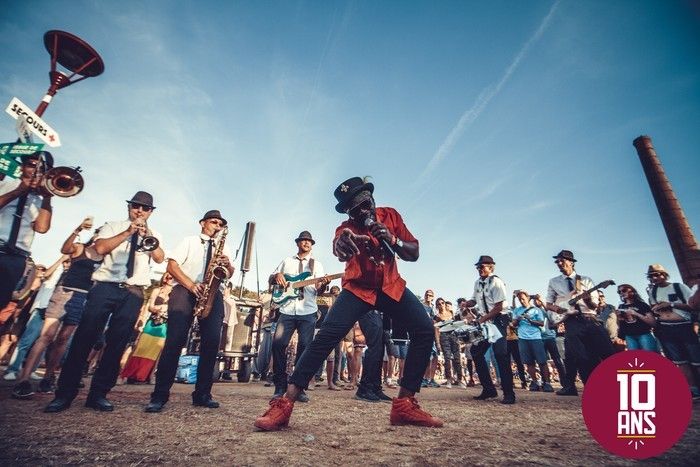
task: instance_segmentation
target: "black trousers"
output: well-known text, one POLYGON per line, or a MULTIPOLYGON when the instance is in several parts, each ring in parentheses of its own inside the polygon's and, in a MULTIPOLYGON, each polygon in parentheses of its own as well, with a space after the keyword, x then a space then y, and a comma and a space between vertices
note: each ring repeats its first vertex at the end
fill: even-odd
POLYGON ((90 396, 105 396, 115 386, 120 369, 120 360, 131 337, 143 302, 143 288, 135 286, 121 287, 116 283, 96 282, 88 293, 86 305, 80 322, 74 334, 71 345, 60 375, 55 396, 71 400, 76 397, 84 365, 91 350, 102 334, 109 318, 110 323, 105 335, 105 348, 97 369, 93 377, 90 392, 90 396))
MULTIPOLYGON (((196 301, 196 297, 181 285, 176 285, 171 292, 168 303, 168 316, 166 340, 157 368, 155 388, 151 395, 151 401, 167 402, 169 398, 169 393, 174 381, 177 370, 178 362, 182 349, 186 344, 187 337, 194 319, 193 311, 196 301)), ((210 397, 213 383, 213 374, 220 342, 224 313, 224 308, 222 294, 217 290, 210 313, 205 319, 199 319, 200 343, 196 385, 192 395, 195 400, 210 397)))
POLYGON ((367 347, 364 353, 361 376, 359 386, 360 389, 371 392, 377 392, 381 390, 381 374, 384 351, 382 321, 381 315, 376 310, 372 310, 362 315, 358 321, 362 332, 365 337, 367 347))
POLYGON ((506 341, 505 337, 502 337, 492 344, 485 340, 471 346, 471 353, 483 390, 489 392, 495 391, 495 387, 490 374, 485 358, 485 354, 492 345, 498 367, 501 379, 501 384, 504 394, 514 394, 513 385, 513 376, 510 364, 510 358, 508 354, 506 341))
MULTIPOLYGON (((294 331, 297 330, 298 336, 296 362, 298 362, 305 349, 311 342, 314 337, 314 332, 316 320, 316 314, 300 315, 288 315, 281 312, 277 325, 272 345, 272 353, 274 381, 276 391, 285 391, 287 386, 287 348, 294 331)), ((319 360, 318 364, 303 387, 306 388, 309 381, 322 362, 319 360)), ((329 351, 323 359, 328 356, 329 351)))
POLYGON ((576 372, 578 371, 584 384, 594 369, 600 362, 614 353, 614 349, 606 330, 600 323, 595 320, 578 317, 573 317, 566 321, 565 348, 566 387, 574 387, 576 372))
POLYGON ((515 362, 519 378, 522 383, 526 382, 524 366, 520 354, 519 347, 519 343, 517 339, 507 340, 507 348, 509 356, 515 362))
POLYGON ((27 258, 24 256, 0 252, 0 309, 4 308, 10 301, 13 293, 24 272, 27 258))
POLYGON ((302 388, 306 388, 310 379, 320 364, 360 318, 371 310, 375 309, 389 314, 394 323, 401 323, 402 328, 408 331, 411 341, 409 347, 401 386, 411 392, 419 392, 422 378, 429 361, 434 337, 433 325, 423 306, 412 292, 406 289, 398 302, 379 291, 376 304, 372 305, 360 299, 348 290, 342 291, 324 321, 320 330, 298 361, 294 372, 288 381, 302 388))

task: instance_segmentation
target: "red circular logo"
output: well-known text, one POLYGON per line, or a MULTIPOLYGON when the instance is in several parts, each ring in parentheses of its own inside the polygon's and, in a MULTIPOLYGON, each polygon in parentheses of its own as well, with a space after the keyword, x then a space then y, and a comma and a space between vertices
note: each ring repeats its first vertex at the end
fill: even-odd
POLYGON ((681 438, 689 423, 692 413, 692 399, 687 382, 680 370, 669 360, 653 352, 636 350, 616 353, 598 365, 587 381, 582 398, 582 409, 585 422, 590 433, 601 446, 613 454, 632 459, 643 459, 660 455, 669 449, 681 438))

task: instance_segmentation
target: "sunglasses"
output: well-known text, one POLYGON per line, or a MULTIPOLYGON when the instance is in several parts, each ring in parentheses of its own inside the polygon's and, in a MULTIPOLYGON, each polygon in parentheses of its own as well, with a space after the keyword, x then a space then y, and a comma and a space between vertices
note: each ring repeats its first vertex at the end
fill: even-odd
POLYGON ((363 211, 367 211, 371 210, 372 206, 372 202, 369 200, 367 200, 348 210, 348 214, 352 217, 355 217, 363 211))
POLYGON ((664 276, 664 274, 663 273, 655 272, 656 273, 652 273, 648 274, 648 277, 657 277, 664 276))
POLYGON ((36 167, 38 166, 38 162, 34 161, 29 161, 22 163, 23 166, 28 167, 36 167))
POLYGON ((622 295, 633 291, 630 289, 622 289, 617 292, 619 293, 617 294, 622 295))
POLYGON ((153 210, 154 208, 150 206, 148 206, 138 203, 131 203, 129 204, 130 208, 135 210, 139 209, 145 212, 149 212, 153 210))
POLYGON ((486 268, 489 265, 485 264, 480 264, 475 266, 475 268, 478 270, 486 268))

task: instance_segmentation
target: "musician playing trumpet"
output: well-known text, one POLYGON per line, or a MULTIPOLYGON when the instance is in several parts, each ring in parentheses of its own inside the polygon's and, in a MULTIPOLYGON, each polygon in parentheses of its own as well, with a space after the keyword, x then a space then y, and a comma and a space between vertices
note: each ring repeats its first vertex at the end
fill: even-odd
POLYGON ((163 263, 164 253, 159 244, 159 235, 147 227, 146 223, 155 208, 152 195, 140 190, 128 202, 128 220, 107 222, 100 230, 94 243, 94 251, 103 257, 103 262, 92 275, 93 285, 89 292, 83 315, 74 336, 67 358, 60 375, 54 400, 45 408, 45 412, 58 412, 68 409, 77 394, 84 364, 90 352, 109 320, 104 352, 94 376, 85 405, 99 411, 111 411, 115 408, 106 396, 116 383, 120 367, 120 361, 138 318, 144 297, 144 288, 150 285, 150 262, 163 263), (142 247, 144 237, 153 237, 151 248, 147 250, 142 247))
POLYGON ((165 345, 158 364, 155 387, 149 403, 145 408, 145 412, 156 413, 161 411, 167 402, 177 369, 178 359, 186 343, 188 332, 194 320, 194 311, 199 300, 204 300, 203 293, 214 294, 210 311, 205 317, 203 312, 199 319, 200 343, 196 385, 192 397, 192 405, 209 408, 219 408, 219 403, 212 398, 211 392, 224 315, 223 297, 217 283, 213 286, 204 283, 209 268, 224 268, 229 279, 235 270, 230 261, 230 252, 228 246, 224 244, 224 233, 227 223, 218 210, 209 210, 199 222, 201 229, 200 234, 184 238, 168 257, 167 271, 174 279, 176 283, 172 290, 168 303, 168 325, 165 345))
POLYGON ((48 151, 39 151, 22 158, 20 179, 16 179, 0 176, 0 309, 4 308, 9 302, 17 284, 23 275, 26 263, 31 254, 31 247, 35 233, 46 233, 50 228, 52 216, 51 194, 39 192, 42 170, 53 166, 53 157, 48 151))

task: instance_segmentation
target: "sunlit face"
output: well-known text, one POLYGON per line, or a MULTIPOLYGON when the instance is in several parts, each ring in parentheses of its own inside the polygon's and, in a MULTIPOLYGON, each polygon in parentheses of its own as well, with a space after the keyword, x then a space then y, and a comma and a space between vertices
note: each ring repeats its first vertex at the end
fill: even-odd
POLYGON ((634 290, 628 287, 621 287, 617 290, 621 300, 625 302, 631 302, 634 297, 634 290))
POLYGON ((445 302, 443 299, 439 298, 436 302, 435 304, 437 309, 441 311, 443 310, 445 306, 445 302))
POLYGON ((298 253, 309 253, 312 249, 313 244, 311 240, 306 239, 302 239, 302 240, 297 241, 298 251, 298 253))
POLYGON ((130 202, 128 205, 129 220, 133 221, 139 219, 145 221, 150 217, 154 208, 150 206, 147 206, 139 203, 130 202))
POLYGON ((495 268, 495 264, 490 264, 482 263, 482 264, 475 265, 478 272, 478 273, 481 278, 485 278, 492 274, 495 268))
POLYGON ((519 292, 517 296, 518 299, 523 307, 529 307, 530 303, 530 298, 528 294, 524 292, 519 292))
POLYGON ((202 229, 202 233, 207 236, 212 237, 223 228, 224 224, 222 220, 215 218, 211 218, 199 222, 202 229))
POLYGON ((560 272, 568 277, 573 271, 574 267, 574 263, 570 260, 565 259, 561 258, 556 258, 554 262, 557 266, 560 272))
POLYGON ((39 163, 39 159, 33 158, 35 159, 28 159, 23 162, 21 166, 22 173, 22 177, 32 177, 37 173, 39 163))
POLYGON ((658 285, 663 284, 667 281, 667 275, 661 272, 653 272, 647 275, 650 282, 654 285, 658 285))
POLYGON ((424 295, 424 301, 427 303, 432 303, 433 297, 434 299, 434 294, 432 290, 427 290, 424 295))

